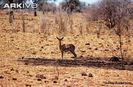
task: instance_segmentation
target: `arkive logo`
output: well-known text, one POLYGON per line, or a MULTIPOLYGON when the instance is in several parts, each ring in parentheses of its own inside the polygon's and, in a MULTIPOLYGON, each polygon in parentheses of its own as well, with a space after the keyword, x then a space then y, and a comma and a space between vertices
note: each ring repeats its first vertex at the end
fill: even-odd
POLYGON ((27 3, 14 3, 8 4, 10 3, 5 3, 3 6, 4 9, 22 9, 27 8, 25 9, 32 8, 34 9, 38 7, 38 4, 34 3, 29 4, 27 3))

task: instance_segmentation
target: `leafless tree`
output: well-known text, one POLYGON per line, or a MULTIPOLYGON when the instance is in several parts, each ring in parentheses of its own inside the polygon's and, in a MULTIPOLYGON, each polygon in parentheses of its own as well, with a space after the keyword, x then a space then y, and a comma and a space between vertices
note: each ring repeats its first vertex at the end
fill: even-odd
POLYGON ((114 29, 117 35, 119 36, 120 52, 122 60, 124 59, 123 55, 123 51, 122 46, 123 45, 122 42, 122 34, 126 32, 124 32, 125 28, 127 31, 129 28, 129 21, 128 23, 130 16, 128 6, 129 5, 131 1, 129 0, 102 0, 101 4, 100 2, 99 5, 99 10, 102 18, 105 22, 105 25, 110 29, 114 29))

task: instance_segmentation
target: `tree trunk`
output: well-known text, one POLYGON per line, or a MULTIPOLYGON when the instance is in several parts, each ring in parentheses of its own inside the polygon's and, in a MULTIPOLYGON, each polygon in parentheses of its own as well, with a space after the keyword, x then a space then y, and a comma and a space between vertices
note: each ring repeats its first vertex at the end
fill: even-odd
MULTIPOLYGON (((13 23, 14 15, 12 10, 10 9, 11 10, 9 14, 9 23, 13 23)), ((13 0, 9 0, 9 4, 13 3, 13 0)))
POLYGON ((14 16, 13 11, 10 11, 9 16, 9 23, 13 23, 14 16))
POLYGON ((123 51, 122 44, 123 46, 122 40, 122 36, 120 32, 119 37, 119 44, 120 50, 120 54, 122 61, 121 65, 122 69, 125 69, 124 64, 124 60, 123 51))
POLYGON ((123 55, 123 51, 122 44, 123 46, 122 39, 121 30, 119 36, 118 34, 119 38, 119 42, 120 54, 122 61, 124 60, 123 55))
MULTIPOLYGON (((34 8, 34 16, 37 16, 37 10, 38 9, 34 8)), ((36 0, 33 2, 36 3, 38 1, 36 0)))
POLYGON ((35 10, 34 12, 34 16, 37 16, 37 11, 35 10))
POLYGON ((25 17, 23 12, 22 14, 22 24, 23 32, 25 32, 25 17))
POLYGON ((123 53, 122 44, 123 46, 122 39, 122 28, 120 24, 117 26, 117 30, 115 31, 116 33, 119 37, 119 44, 120 52, 120 56, 123 62, 124 59, 123 57, 123 53))

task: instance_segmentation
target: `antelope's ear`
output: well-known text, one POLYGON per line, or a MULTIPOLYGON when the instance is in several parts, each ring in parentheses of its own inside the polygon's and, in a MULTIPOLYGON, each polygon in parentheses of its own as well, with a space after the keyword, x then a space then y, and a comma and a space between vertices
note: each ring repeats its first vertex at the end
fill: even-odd
POLYGON ((59 40, 59 38, 57 36, 56 38, 59 40))
POLYGON ((60 39, 63 40, 65 38, 63 37, 60 39))

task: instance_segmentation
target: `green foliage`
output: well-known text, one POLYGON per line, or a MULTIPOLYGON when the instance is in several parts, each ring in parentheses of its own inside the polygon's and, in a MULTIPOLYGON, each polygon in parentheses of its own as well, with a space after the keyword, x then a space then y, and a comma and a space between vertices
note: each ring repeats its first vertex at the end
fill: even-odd
POLYGON ((65 0, 64 3, 63 1, 61 5, 63 10, 68 12, 69 13, 76 11, 81 11, 81 7, 80 9, 81 5, 81 2, 78 0, 65 0))

